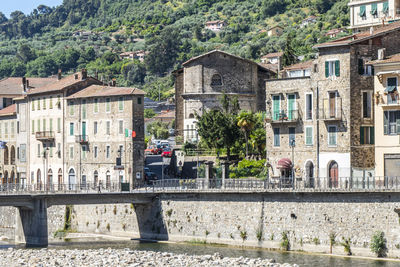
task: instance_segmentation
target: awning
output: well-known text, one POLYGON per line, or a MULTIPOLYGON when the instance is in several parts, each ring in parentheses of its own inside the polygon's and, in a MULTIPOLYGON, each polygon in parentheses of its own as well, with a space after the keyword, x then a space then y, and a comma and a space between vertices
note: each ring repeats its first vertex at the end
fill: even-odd
POLYGON ((383 91, 386 93, 392 93, 397 90, 397 86, 387 86, 385 90, 383 91))
POLYGON ((282 169, 288 169, 292 168, 292 163, 290 159, 286 158, 283 158, 278 161, 277 168, 282 169))

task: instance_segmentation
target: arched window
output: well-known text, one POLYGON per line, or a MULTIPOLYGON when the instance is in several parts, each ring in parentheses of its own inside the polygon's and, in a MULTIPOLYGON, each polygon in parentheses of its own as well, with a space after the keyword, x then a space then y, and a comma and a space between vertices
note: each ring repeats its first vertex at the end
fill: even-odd
POLYGON ((69 188, 70 190, 74 190, 75 188, 76 183, 76 179, 75 172, 73 168, 71 168, 68 173, 68 180, 69 188))
POLYGON ((4 151, 4 165, 8 165, 9 163, 9 151, 8 146, 5 146, 4 151))
POLYGON ((329 188, 337 188, 339 184, 338 166, 338 163, 335 161, 331 161, 328 166, 329 188))
POLYGON ((11 147, 10 153, 11 165, 15 165, 15 148, 16 147, 12 146, 11 147))
POLYGON ((47 182, 48 186, 51 186, 53 183, 53 174, 52 169, 49 169, 48 171, 47 182))
POLYGON ((313 162, 309 160, 306 164, 305 167, 305 171, 306 177, 305 186, 306 188, 310 188, 314 187, 314 166, 313 162))
POLYGON ((222 76, 218 74, 214 74, 211 79, 211 86, 222 86, 222 76))
POLYGON ((63 179, 62 170, 61 167, 58 171, 58 190, 62 190, 63 186, 63 179))

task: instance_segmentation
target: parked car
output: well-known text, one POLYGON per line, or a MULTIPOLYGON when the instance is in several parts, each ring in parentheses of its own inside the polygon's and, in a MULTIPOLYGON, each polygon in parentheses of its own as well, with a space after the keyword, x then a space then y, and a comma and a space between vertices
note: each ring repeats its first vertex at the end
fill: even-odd
POLYGON ((153 148, 154 150, 153 146, 149 146, 151 147, 146 148, 144 152, 146 154, 144 155, 149 155, 153 154, 153 148))
POLYGON ((169 147, 165 147, 167 148, 164 148, 162 153, 161 154, 162 157, 171 157, 172 155, 172 151, 169 147))

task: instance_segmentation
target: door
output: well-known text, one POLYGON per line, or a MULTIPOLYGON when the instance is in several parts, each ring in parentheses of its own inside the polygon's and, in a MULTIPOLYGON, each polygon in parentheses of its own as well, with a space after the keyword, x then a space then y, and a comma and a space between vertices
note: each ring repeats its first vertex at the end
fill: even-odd
POLYGON ((338 186, 338 166, 337 162, 334 161, 330 163, 329 172, 329 182, 330 188, 337 188, 338 186))
POLYGON ((68 174, 69 188, 69 190, 75 190, 76 181, 75 178, 75 173, 74 169, 71 169, 68 174))
POLYGON ((81 139, 85 141, 86 141, 86 122, 82 122, 82 138, 81 139))
POLYGON ((306 165, 306 183, 305 187, 312 188, 314 187, 314 166, 312 162, 310 161, 308 161, 306 165))
POLYGON ((288 120, 294 120, 295 118, 295 113, 294 115, 295 111, 295 96, 294 94, 290 94, 289 96, 288 94, 288 120))
POLYGON ((335 118, 336 116, 336 94, 335 92, 331 92, 330 94, 329 92, 329 117, 331 118, 335 118))
POLYGON ((273 120, 279 120, 280 108, 280 96, 278 95, 274 96, 273 97, 273 120))

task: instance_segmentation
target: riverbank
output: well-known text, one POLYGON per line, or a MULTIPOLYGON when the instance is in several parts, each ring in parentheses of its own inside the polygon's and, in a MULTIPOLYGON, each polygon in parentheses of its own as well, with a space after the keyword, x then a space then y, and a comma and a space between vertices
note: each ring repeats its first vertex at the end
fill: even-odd
POLYGON ((195 266, 260 266, 283 267, 295 267, 299 265, 285 263, 281 264, 272 259, 264 259, 258 258, 254 259, 242 257, 236 258, 224 257, 218 253, 211 255, 196 255, 178 254, 167 252, 160 252, 132 250, 128 248, 122 249, 86 249, 88 250, 70 249, 16 249, 10 248, 6 250, 0 250, 0 266, 101 266, 195 266))

